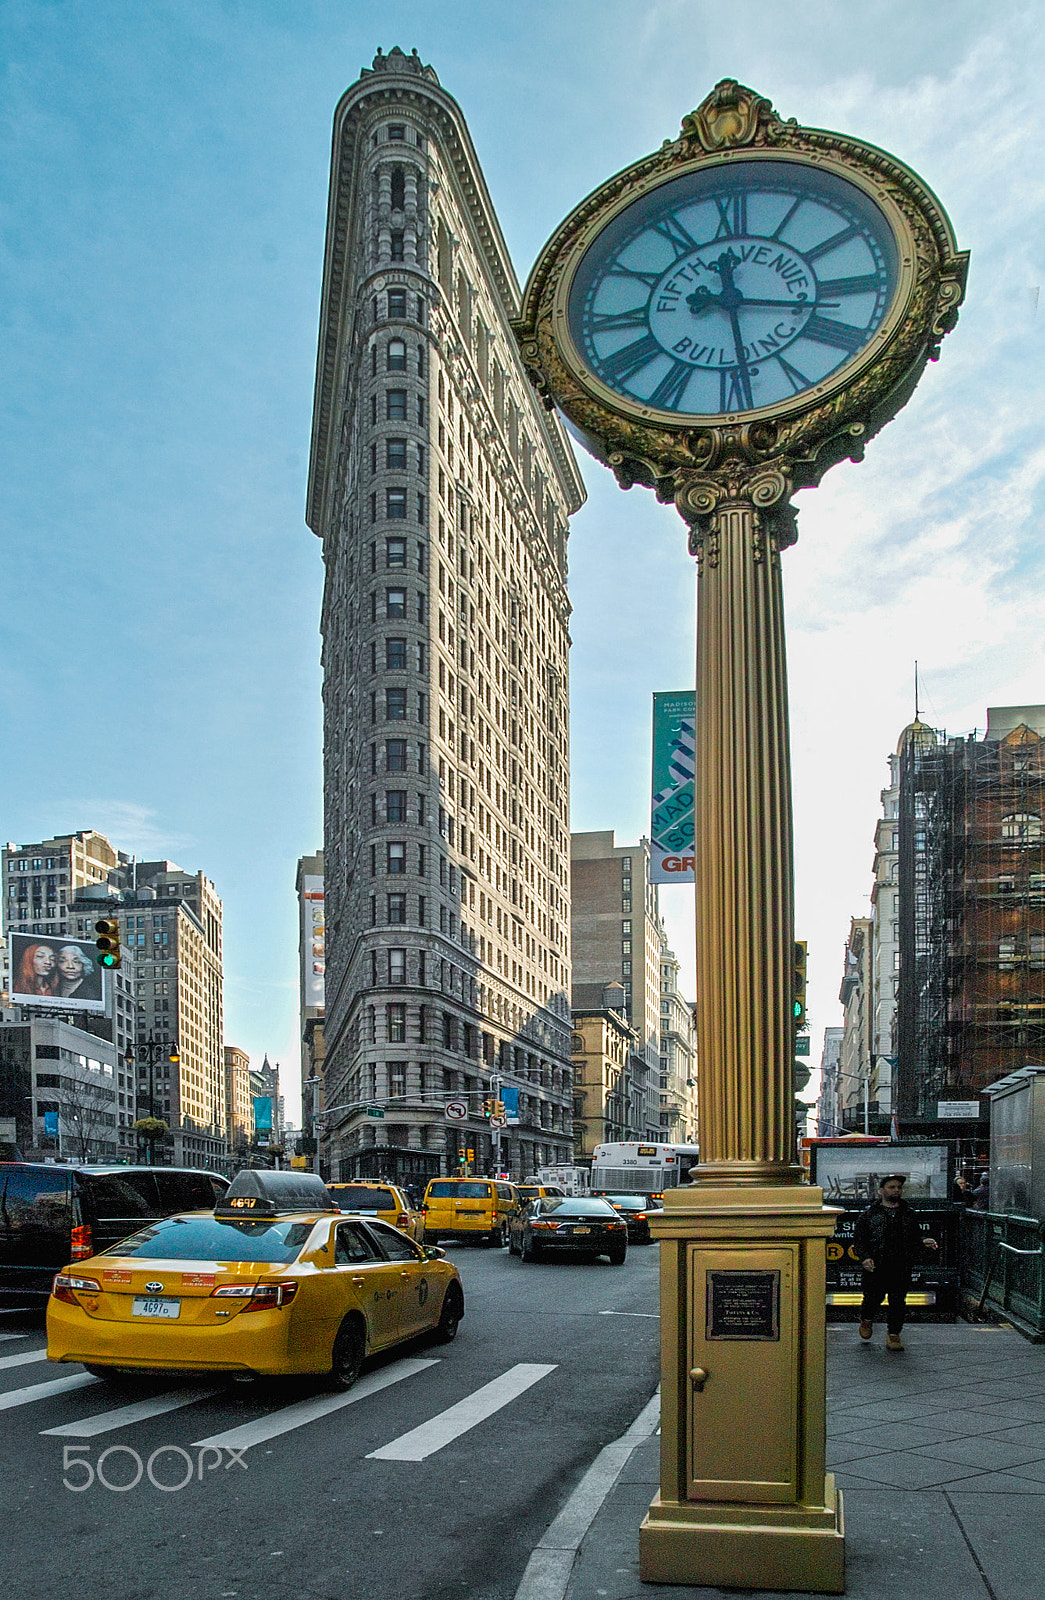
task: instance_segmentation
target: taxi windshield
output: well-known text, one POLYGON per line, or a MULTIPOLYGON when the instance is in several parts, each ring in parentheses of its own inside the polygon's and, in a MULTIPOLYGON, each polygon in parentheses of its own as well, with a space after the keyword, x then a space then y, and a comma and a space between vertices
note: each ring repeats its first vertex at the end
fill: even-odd
POLYGON ((114 1245, 103 1253, 114 1256, 206 1261, 287 1263, 295 1258, 312 1232, 313 1223, 282 1219, 220 1219, 210 1215, 167 1218, 114 1245))
POLYGON ((450 1198, 485 1199, 491 1196, 491 1187, 489 1183, 463 1180, 433 1181, 429 1186, 427 1198, 450 1198))
POLYGON ((328 1185, 331 1194, 341 1208, 347 1210, 393 1210, 397 1208, 396 1196, 391 1189, 357 1185, 328 1185))

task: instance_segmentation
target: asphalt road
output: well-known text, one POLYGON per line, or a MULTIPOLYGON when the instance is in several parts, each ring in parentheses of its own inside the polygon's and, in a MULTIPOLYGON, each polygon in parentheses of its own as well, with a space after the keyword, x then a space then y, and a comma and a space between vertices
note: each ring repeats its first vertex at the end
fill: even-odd
POLYGON ((117 1600, 497 1600, 512 1600, 531 1550, 599 1450, 629 1427, 659 1381, 658 1247, 632 1247, 624 1267, 566 1260, 523 1264, 502 1251, 450 1247, 464 1282, 468 1313, 452 1346, 412 1344, 370 1364, 348 1396, 315 1385, 243 1384, 192 1389, 159 1381, 117 1394, 70 1366, 52 1367, 38 1357, 45 1343, 39 1319, 0 1315, 0 1427, 3 1439, 3 1600, 67 1600, 74 1594, 117 1600))

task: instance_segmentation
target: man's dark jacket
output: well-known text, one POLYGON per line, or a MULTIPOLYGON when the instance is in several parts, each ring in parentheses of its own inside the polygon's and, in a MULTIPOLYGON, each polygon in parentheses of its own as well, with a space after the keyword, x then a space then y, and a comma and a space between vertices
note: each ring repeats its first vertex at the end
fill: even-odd
POLYGON ((858 1260, 873 1259, 876 1270, 909 1270, 915 1261, 921 1258, 923 1249, 922 1234, 915 1211, 902 1199, 896 1209, 890 1209, 878 1199, 858 1217, 854 1232, 854 1246, 858 1260))

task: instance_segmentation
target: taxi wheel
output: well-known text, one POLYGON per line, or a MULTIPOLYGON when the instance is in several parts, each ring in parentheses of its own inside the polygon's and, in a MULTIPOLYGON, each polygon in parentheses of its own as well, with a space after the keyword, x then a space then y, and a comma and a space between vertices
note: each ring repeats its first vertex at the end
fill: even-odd
POLYGON ((122 1387, 134 1384, 136 1380, 140 1382, 140 1375, 120 1369, 89 1363, 83 1363, 85 1370, 94 1377, 103 1381, 114 1387, 122 1387))
POLYGON ((444 1298, 439 1321, 434 1330, 435 1343, 451 1343, 456 1337, 459 1325, 464 1312, 463 1297, 457 1284, 452 1283, 448 1288, 444 1298))
POLYGON ((353 1319, 343 1323, 335 1339, 332 1354, 331 1381, 334 1387, 344 1391, 350 1389, 356 1381, 365 1356, 365 1334, 358 1321, 353 1319))

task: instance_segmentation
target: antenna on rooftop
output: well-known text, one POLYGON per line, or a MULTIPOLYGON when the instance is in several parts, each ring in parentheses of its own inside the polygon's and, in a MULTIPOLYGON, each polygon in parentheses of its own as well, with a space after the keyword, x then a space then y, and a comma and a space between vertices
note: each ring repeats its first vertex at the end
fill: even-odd
POLYGON ((916 658, 914 665, 914 685, 915 707, 915 721, 919 721, 919 696, 918 673, 918 662, 916 658))

